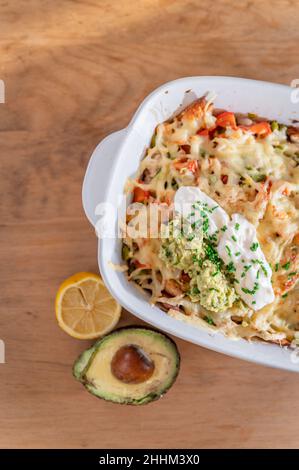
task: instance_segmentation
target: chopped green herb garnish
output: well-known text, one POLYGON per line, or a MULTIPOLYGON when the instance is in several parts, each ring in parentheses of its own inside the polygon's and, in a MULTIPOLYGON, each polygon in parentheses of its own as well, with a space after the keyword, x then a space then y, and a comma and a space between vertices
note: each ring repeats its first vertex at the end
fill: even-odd
POLYGON ((259 264, 266 278, 268 275, 268 273, 264 265, 263 261, 257 259, 253 259, 251 260, 253 264, 259 264))
POLYGON ((247 294, 254 295, 257 291, 259 288, 259 284, 256 282, 255 281, 253 289, 251 290, 247 288, 241 288, 242 291, 247 294))
POLYGON ((212 235, 207 237, 211 242, 215 243, 217 242, 217 238, 216 234, 214 234, 212 235))
POLYGON ((292 278, 292 277, 297 275, 297 272, 292 272, 288 274, 288 278, 292 278))
POLYGON ((229 256, 232 257, 231 249, 230 249, 228 245, 226 245, 225 248, 229 256))
POLYGON ((232 261, 226 266, 227 271, 230 272, 235 272, 236 270, 235 266, 232 261))
POLYGON ((225 224, 221 229, 222 232, 225 232, 227 230, 227 226, 225 224))
POLYGON ((235 236, 234 235, 231 237, 233 241, 237 242, 237 240, 235 236))
POLYGON ((266 180, 267 176, 264 174, 255 174, 257 175, 252 175, 252 179, 256 182, 264 182, 266 180))
POLYGON ((241 252, 237 252, 236 251, 235 256, 240 256, 241 252))
POLYGON ((259 279, 260 274, 260 270, 258 270, 256 275, 256 279, 259 279))
POLYGON ((290 266, 291 263, 289 261, 283 265, 282 266, 283 269, 288 270, 290 266))
POLYGON ((212 262, 218 267, 221 265, 221 259, 220 259, 216 250, 212 244, 208 242, 206 242, 204 247, 205 251, 206 258, 207 258, 212 262))
POLYGON ((279 263, 276 263, 275 266, 275 272, 277 272, 279 268, 279 263))
POLYGON ((253 301, 252 304, 255 305, 256 303, 256 301, 253 301))
POLYGON ((238 231, 240 227, 240 225, 241 224, 237 223, 235 225, 235 230, 237 230, 238 231))
POLYGON ((252 294, 252 293, 249 289, 245 288, 240 289, 245 293, 252 294))
POLYGON ((253 265, 245 265, 244 267, 244 271, 241 275, 242 278, 246 276, 244 275, 249 271, 252 266, 253 265))
POLYGON ((282 298, 286 298, 288 295, 288 293, 286 293, 282 295, 282 298))
POLYGON ((202 221, 198 220, 196 221, 191 224, 191 228, 194 229, 199 225, 202 223, 200 222, 202 221))
POLYGON ((252 245, 250 246, 250 250, 254 252, 255 251, 258 249, 259 244, 256 242, 252 243, 252 245))
POLYGON ((204 233, 208 233, 207 232, 209 228, 209 221, 207 217, 206 219, 204 219, 202 227, 204 233))
POLYGON ((187 239, 188 241, 192 241, 194 239, 195 235, 196 234, 192 234, 188 236, 187 239))
POLYGON ((205 316, 204 319, 208 324, 213 325, 214 325, 214 323, 211 317, 207 316, 205 316))

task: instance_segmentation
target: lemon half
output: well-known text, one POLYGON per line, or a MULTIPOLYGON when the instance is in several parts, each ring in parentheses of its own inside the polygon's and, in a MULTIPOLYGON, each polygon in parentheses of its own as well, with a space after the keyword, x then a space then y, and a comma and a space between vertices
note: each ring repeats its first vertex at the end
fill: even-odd
POLYGON ((120 319, 121 307, 111 295, 105 286, 100 276, 93 273, 85 272, 80 272, 66 279, 60 286, 57 293, 55 304, 56 316, 59 326, 72 337, 80 339, 94 339, 109 333, 116 325, 120 319))

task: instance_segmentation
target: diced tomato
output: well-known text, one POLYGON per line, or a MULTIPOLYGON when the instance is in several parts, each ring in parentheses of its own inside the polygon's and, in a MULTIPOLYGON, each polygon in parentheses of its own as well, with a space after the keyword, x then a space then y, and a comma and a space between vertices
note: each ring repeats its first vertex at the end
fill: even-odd
POLYGON ((260 123, 253 124, 250 128, 251 132, 260 136, 265 136, 269 135, 272 131, 271 132, 271 127, 269 123, 267 122, 258 122, 260 123))
POLYGON ((167 194, 164 199, 165 204, 169 206, 172 204, 172 200, 170 196, 167 194))
POLYGON ((221 180, 223 184, 227 184, 228 180, 228 175, 221 175, 221 180))
POLYGON ((250 126, 240 126, 240 128, 244 130, 248 130, 260 137, 265 137, 271 133, 272 132, 271 127, 269 123, 265 121, 261 122, 259 122, 255 123, 250 126))
POLYGON ((294 275, 291 279, 290 279, 286 281, 284 285, 285 291, 286 291, 290 290, 297 281, 299 277, 299 274, 294 275))
POLYGON ((184 150, 185 153, 189 154, 191 149, 191 146, 189 145, 182 145, 180 146, 182 150, 184 150))
POLYGON ((233 129, 237 129, 236 120, 234 113, 230 112, 223 112, 217 116, 216 122, 216 126, 226 128, 226 127, 230 127, 233 129))
POLYGON ((187 165, 188 170, 189 170, 193 173, 195 174, 198 170, 198 164, 197 160, 190 160, 188 163, 188 167, 187 165))
POLYGON ((198 131, 197 130, 197 135, 202 136, 209 136, 209 130, 207 129, 203 129, 198 131))
POLYGON ((195 174, 198 170, 198 164, 197 160, 193 160, 185 158, 179 160, 174 162, 174 166, 176 170, 180 170, 184 168, 188 169, 190 171, 195 174))
POLYGON ((150 265, 148 264, 143 264, 138 261, 139 260, 135 260, 133 261, 137 269, 138 268, 149 269, 150 267, 150 265))
POLYGON ((182 272, 181 275, 181 280, 183 283, 187 283, 190 282, 190 276, 186 273, 182 272))
POLYGON ((144 190, 141 188, 137 186, 134 188, 133 195, 133 202, 139 202, 141 203, 149 199, 150 193, 149 191, 144 190))
POLYGON ((188 159, 186 158, 182 158, 182 159, 174 161, 173 166, 174 164, 175 169, 179 170, 183 168, 186 168, 187 166, 188 159))
POLYGON ((173 164, 174 168, 179 171, 183 168, 186 168, 187 166, 187 159, 180 159, 182 160, 175 161, 173 164))

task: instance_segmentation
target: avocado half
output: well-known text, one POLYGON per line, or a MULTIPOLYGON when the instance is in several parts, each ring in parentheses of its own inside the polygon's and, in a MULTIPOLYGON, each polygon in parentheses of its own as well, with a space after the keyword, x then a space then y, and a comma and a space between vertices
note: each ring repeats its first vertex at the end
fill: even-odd
POLYGON ((176 345, 172 339, 162 333, 143 327, 125 327, 116 330, 98 341, 90 348, 83 352, 76 361, 73 368, 73 374, 87 389, 91 393, 100 398, 117 403, 124 404, 142 405, 158 399, 167 392, 174 382, 178 374, 180 365, 180 356, 176 345))

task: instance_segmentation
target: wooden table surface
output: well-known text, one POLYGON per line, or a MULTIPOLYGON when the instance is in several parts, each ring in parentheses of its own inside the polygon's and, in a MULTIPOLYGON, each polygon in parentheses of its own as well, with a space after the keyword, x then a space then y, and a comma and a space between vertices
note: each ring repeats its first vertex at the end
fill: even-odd
MULTIPOLYGON (((226 357, 182 341, 177 341, 182 357, 181 372, 175 386, 162 400, 143 407, 118 406, 93 398, 71 377, 72 362, 88 343, 70 338, 57 327, 53 305, 56 289, 64 278, 80 270, 97 271, 97 240, 83 213, 81 202, 81 185, 88 159, 95 145, 106 135, 127 125, 133 112, 146 94, 165 81, 188 75, 232 75, 290 84, 292 79, 298 78, 299 1, 212 1, 130 0, 122 2, 114 0, 29 0, 25 2, 0 0, 0 40, 1 56, 0 77, 6 84, 6 104, 0 104, 0 176, 1 180, 0 221, 0 270, 1 292, 0 336, 6 343, 6 364, 0 364, 0 447, 77 447, 81 448, 152 447, 156 448, 299 447, 299 375, 263 367, 226 357)), ((123 323, 137 322, 130 314, 124 314, 123 323)))

